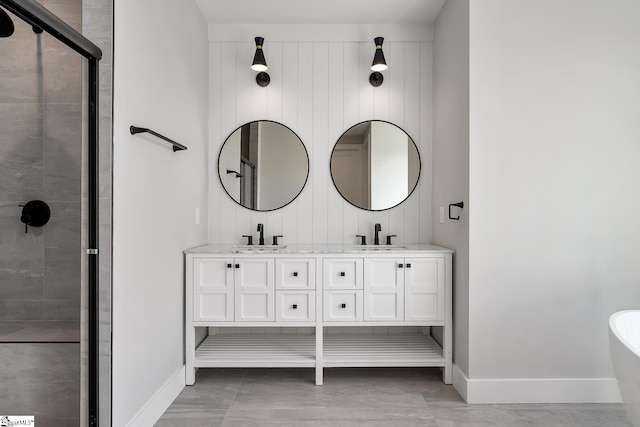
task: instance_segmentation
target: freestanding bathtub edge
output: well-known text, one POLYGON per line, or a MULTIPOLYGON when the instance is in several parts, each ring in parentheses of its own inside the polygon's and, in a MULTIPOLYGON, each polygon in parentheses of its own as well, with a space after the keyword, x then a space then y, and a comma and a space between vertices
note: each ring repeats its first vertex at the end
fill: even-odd
POLYGON ((625 310, 614 313, 609 319, 609 341, 612 361, 616 378, 628 418, 635 427, 640 427, 640 310, 625 310))

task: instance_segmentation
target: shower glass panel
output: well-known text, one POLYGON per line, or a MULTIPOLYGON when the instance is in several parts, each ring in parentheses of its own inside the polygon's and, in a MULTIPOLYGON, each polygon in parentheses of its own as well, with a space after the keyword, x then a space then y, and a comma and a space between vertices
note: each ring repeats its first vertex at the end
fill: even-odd
MULTIPOLYGON (((80 339, 82 240, 83 221, 81 216, 83 152, 83 107, 86 103, 82 92, 83 58, 71 49, 46 33, 39 31, 7 11, 14 24, 13 34, 0 40, 0 376, 0 416, 35 415, 36 425, 80 426, 80 339), (44 225, 33 221, 35 213, 23 206, 32 201, 39 201, 49 208, 50 217, 44 225)), ((41 4, 76 29, 81 30, 82 2, 78 0, 61 1, 43 0, 41 4)))

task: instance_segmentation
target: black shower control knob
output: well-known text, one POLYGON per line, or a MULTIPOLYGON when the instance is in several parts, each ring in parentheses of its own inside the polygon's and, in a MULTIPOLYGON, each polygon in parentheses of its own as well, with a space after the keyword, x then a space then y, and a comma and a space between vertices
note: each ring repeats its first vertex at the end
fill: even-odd
POLYGON ((51 213, 48 205, 44 201, 38 200, 32 200, 21 206, 23 207, 20 220, 25 224, 25 233, 27 230, 27 226, 40 227, 44 225, 49 221, 51 213))

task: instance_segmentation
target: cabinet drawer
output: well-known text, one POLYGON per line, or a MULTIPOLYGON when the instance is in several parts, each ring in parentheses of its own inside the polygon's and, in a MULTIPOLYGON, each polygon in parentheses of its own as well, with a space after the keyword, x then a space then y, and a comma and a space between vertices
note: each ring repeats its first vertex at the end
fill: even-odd
POLYGON ((276 320, 285 322, 290 321, 296 321, 300 322, 309 321, 315 321, 315 291, 276 291, 276 320))
POLYGON ((315 289, 315 259, 276 259, 276 289, 288 290, 289 289, 297 289, 304 290, 315 289))
POLYGON ((323 262, 323 281, 324 289, 362 289, 363 285, 363 259, 325 259, 323 262))
POLYGON ((337 321, 363 321, 363 316, 362 310, 363 306, 363 294, 361 290, 350 291, 348 290, 336 290, 332 291, 324 291, 323 297, 323 320, 326 322, 337 321))

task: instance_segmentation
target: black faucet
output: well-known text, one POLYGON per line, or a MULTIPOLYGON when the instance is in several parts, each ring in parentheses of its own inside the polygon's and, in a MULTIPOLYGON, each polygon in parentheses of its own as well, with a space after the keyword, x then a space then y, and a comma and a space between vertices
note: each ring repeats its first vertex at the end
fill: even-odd
POLYGON ((264 245, 264 235, 263 228, 264 230, 263 224, 259 223, 257 226, 257 231, 260 232, 259 241, 259 245, 264 245))
POLYGON ((379 245, 379 233, 381 230, 381 225, 378 223, 376 223, 374 227, 375 232, 374 241, 374 245, 379 245))

